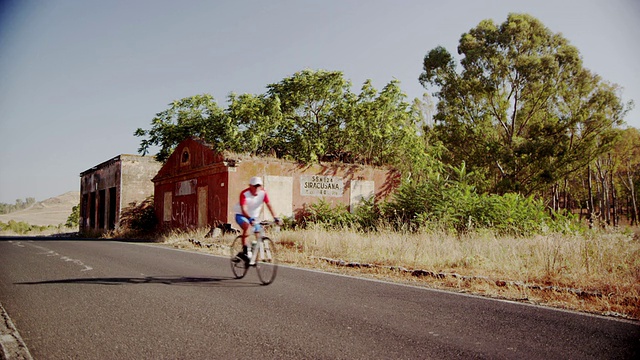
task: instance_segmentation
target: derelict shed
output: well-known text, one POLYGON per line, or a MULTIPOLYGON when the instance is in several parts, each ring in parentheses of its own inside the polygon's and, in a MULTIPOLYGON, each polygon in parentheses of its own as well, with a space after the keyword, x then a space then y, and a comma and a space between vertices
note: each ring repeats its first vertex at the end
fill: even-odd
POLYGON ((156 216, 164 228, 180 228, 185 229, 209 226, 213 228, 230 224, 235 227, 233 207, 238 202, 240 192, 248 187, 249 179, 253 176, 261 176, 273 206, 280 216, 289 217, 296 216, 308 205, 323 200, 333 205, 346 205, 353 211, 362 200, 373 198, 377 201, 389 195, 400 183, 400 177, 397 171, 350 164, 334 163, 312 164, 306 165, 280 159, 228 153, 222 154, 217 152, 208 144, 198 139, 189 138, 179 144, 153 180, 155 185, 154 194, 156 216))
POLYGON ((93 167, 81 173, 80 190, 80 232, 92 231, 103 232, 117 228, 120 220, 121 211, 134 202, 138 204, 153 194, 153 183, 151 179, 156 175, 162 164, 150 156, 143 156, 122 154, 93 167))

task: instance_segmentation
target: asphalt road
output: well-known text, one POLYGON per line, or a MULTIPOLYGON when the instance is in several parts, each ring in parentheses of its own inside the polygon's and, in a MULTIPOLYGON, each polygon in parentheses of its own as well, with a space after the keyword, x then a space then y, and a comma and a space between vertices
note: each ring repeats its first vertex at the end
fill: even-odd
POLYGON ((279 359, 455 359, 466 358, 509 359, 640 359, 640 323, 509 302, 285 267, 281 267, 275 283, 261 287, 254 269, 242 280, 233 279, 226 258, 150 245, 108 241, 24 240, 0 238, 0 301, 34 359, 227 359, 256 358, 279 359))

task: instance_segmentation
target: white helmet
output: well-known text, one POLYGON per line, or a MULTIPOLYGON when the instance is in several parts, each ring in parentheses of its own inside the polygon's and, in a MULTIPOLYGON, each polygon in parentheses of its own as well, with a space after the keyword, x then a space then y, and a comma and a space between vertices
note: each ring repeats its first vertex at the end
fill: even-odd
POLYGON ((255 186, 261 186, 262 184, 262 178, 260 177, 255 176, 250 179, 250 185, 255 186))

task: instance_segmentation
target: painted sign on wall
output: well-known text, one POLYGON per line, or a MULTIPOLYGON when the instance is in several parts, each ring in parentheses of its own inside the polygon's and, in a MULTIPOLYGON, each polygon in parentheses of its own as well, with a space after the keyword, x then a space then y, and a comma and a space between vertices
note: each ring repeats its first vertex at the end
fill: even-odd
POLYGON ((308 176, 300 176, 300 180, 301 196, 314 196, 337 197, 341 197, 343 194, 343 177, 322 176, 318 175, 308 176))
POLYGON ((265 189, 267 189, 269 196, 271 202, 279 216, 289 217, 293 216, 293 178, 289 176, 273 176, 267 175, 264 177, 265 189))
POLYGON ((176 196, 181 196, 195 194, 196 192, 197 183, 197 179, 193 179, 189 180, 183 181, 176 183, 176 196))
POLYGON ((363 201, 367 201, 374 198, 375 190, 375 185, 374 181, 356 180, 351 180, 350 205, 351 213, 355 213, 357 208, 363 201))
POLYGON ((181 227, 194 227, 197 223, 197 211, 196 204, 189 202, 184 202, 177 200, 179 201, 174 201, 172 205, 173 209, 172 216, 172 221, 177 223, 181 227))

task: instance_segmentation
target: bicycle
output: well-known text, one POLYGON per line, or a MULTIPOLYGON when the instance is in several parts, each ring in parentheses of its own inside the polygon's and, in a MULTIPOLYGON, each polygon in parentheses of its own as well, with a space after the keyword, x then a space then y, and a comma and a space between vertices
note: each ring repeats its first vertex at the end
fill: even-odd
POLYGON ((254 225, 254 233, 256 238, 251 247, 252 255, 248 263, 237 256, 242 250, 242 236, 236 237, 231 245, 231 267, 235 278, 240 279, 244 277, 248 271, 249 267, 255 267, 259 278, 263 285, 267 285, 273 282, 277 273, 278 265, 275 255, 275 245, 273 241, 265 235, 264 226, 278 223, 266 221, 263 221, 254 225))

